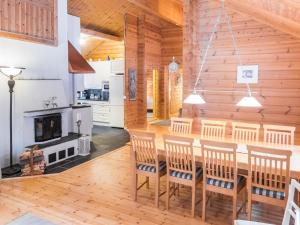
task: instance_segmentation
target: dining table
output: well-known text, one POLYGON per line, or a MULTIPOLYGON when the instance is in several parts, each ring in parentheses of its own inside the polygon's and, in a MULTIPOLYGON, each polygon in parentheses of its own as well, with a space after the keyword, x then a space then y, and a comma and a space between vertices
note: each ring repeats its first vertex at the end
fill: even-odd
MULTIPOLYGON (((266 143, 262 141, 248 142, 239 141, 232 138, 228 136, 223 138, 215 137, 203 137, 200 133, 182 134, 178 134, 171 131, 169 126, 156 126, 154 125, 143 128, 132 129, 128 131, 137 131, 150 132, 155 133, 155 143, 158 155, 161 157, 166 157, 166 152, 164 146, 163 135, 172 135, 184 137, 188 137, 193 139, 193 153, 196 161, 201 163, 202 159, 201 154, 201 140, 206 140, 220 142, 233 143, 237 144, 237 148, 236 157, 238 172, 241 175, 247 176, 248 166, 248 153, 247 146, 250 145, 252 146, 269 148, 274 150, 274 152, 277 150, 282 150, 291 151, 292 153, 290 160, 290 176, 295 179, 300 180, 300 146, 296 145, 283 145, 266 143)), ((130 142, 128 144, 130 147, 130 142)))

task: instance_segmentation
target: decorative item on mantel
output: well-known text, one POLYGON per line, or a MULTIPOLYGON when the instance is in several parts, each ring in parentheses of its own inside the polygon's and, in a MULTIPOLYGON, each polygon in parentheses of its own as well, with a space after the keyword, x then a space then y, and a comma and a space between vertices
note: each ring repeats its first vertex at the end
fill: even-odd
POLYGON ((34 146, 32 149, 28 149, 20 155, 20 163, 22 170, 22 175, 20 176, 27 176, 40 175, 44 174, 45 169, 46 167, 46 163, 44 159, 44 155, 43 150, 39 149, 39 147, 38 146, 34 146))
POLYGON ((57 97, 55 96, 53 96, 48 99, 43 101, 44 110, 45 109, 50 109, 57 108, 58 106, 57 101, 56 103, 57 97))

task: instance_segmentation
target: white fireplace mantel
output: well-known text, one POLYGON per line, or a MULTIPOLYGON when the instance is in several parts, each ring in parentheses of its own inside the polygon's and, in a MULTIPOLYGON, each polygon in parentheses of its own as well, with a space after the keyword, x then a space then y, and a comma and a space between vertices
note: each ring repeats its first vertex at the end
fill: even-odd
POLYGON ((36 110, 26 111, 23 113, 24 117, 35 117, 43 115, 58 113, 63 113, 71 109, 71 107, 69 106, 65 106, 67 107, 62 107, 52 108, 40 110, 36 110))

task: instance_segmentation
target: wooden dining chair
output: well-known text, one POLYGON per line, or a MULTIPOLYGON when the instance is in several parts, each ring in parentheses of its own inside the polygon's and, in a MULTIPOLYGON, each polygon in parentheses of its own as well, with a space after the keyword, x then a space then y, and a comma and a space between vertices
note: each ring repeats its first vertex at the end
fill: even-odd
MULTIPOLYGON (((167 172, 167 191, 166 208, 169 209, 169 204, 170 196, 171 198, 176 191, 174 187, 170 195, 170 183, 177 184, 186 185, 192 187, 192 215, 194 218, 195 212, 196 186, 202 179, 202 169, 200 166, 196 166, 194 157, 193 152, 193 138, 188 138, 168 135, 164 135, 163 138, 166 152, 167 172)), ((175 187, 175 185, 172 186, 175 187)))
POLYGON ((260 124, 254 124, 238 122, 232 122, 232 138, 234 142, 242 142, 246 143, 257 142, 259 141, 259 136, 260 124))
POLYGON ((155 135, 154 133, 134 131, 130 131, 131 143, 132 158, 132 162, 134 170, 133 179, 133 186, 134 200, 137 201, 137 191, 146 184, 149 189, 149 179, 150 177, 155 179, 155 205, 159 208, 159 197, 164 193, 160 193, 160 177, 166 174, 166 162, 159 159, 155 145, 155 135), (146 177, 146 181, 142 183, 142 184, 138 186, 138 175, 142 175, 146 177))
POLYGON ((193 119, 189 118, 184 118, 172 117, 171 120, 171 132, 179 134, 190 134, 192 131, 192 127, 193 119))
MULTIPOLYGON (((294 222, 293 224, 296 225, 300 225, 300 209, 296 202, 295 201, 295 194, 300 192, 300 183, 299 183, 295 180, 293 178, 289 187, 289 191, 288 198, 285 210, 284 216, 282 221, 282 225, 290 225, 291 219, 292 218, 294 222)), ((240 220, 236 220, 234 224, 237 225, 272 225, 270 224, 262 223, 250 221, 240 220)))
POLYGON ((247 182, 248 196, 248 219, 251 220, 252 210, 252 201, 260 202, 285 208, 288 194, 288 189, 290 178, 290 157, 292 152, 288 150, 281 150, 261 147, 251 146, 247 145, 248 153, 248 178, 247 182))
POLYGON ((237 174, 237 168, 236 153, 237 145, 232 143, 227 143, 211 141, 200 140, 202 152, 203 172, 203 199, 202 220, 205 221, 206 213, 207 196, 207 192, 221 194, 233 197, 233 220, 235 220, 238 214, 242 208, 246 206, 246 178, 237 174), (241 207, 237 210, 237 197, 240 192, 241 194, 243 190, 243 203, 241 207))
POLYGON ((288 145, 294 145, 294 139, 295 127, 289 126, 269 125, 265 125, 263 126, 264 130, 264 142, 269 144, 288 145))
POLYGON ((223 139, 225 138, 226 121, 205 120, 204 120, 201 120, 201 137, 204 138, 223 139))

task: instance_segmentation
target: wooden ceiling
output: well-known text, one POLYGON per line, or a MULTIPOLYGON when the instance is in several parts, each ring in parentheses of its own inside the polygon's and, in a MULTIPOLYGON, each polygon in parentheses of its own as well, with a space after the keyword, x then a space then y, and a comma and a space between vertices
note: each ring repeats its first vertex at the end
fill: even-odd
POLYGON ((133 5, 125 0, 68 0, 68 13, 77 16, 81 17, 81 23, 82 27, 103 32, 104 33, 120 36, 124 35, 123 34, 124 28, 124 17, 125 13, 136 14, 138 13, 138 8, 133 5))
MULTIPOLYGON (((81 17, 82 27, 122 37, 124 29, 124 15, 127 13, 138 16, 147 14, 151 14, 161 18, 161 21, 167 21, 182 26, 183 10, 184 0, 68 0, 68 12, 73 15, 81 17)), ((254 19, 271 26, 276 29, 293 35, 300 38, 300 0, 225 0, 225 6, 242 13, 250 15, 254 19)), ((213 0, 216 2, 221 2, 221 0, 213 0)))
MULTIPOLYGON (((238 0, 225 0, 225 6, 230 8, 238 12, 246 14, 252 17, 253 19, 270 26, 278 30, 283 32, 288 33, 296 37, 300 38, 300 0, 238 0)), ((216 2, 220 2, 220 0, 215 0, 216 2)))
MULTIPOLYGON (((148 16, 155 19, 154 24, 161 24, 161 27, 173 25, 175 24, 181 26, 183 25, 183 4, 187 4, 189 1, 179 0, 68 0, 68 13, 77 16, 81 18, 81 27, 107 34, 116 36, 115 39, 119 38, 123 39, 124 29, 124 16, 126 13, 138 16, 148 16)), ((246 14, 252 17, 253 19, 270 26, 278 30, 300 38, 300 0, 225 0, 225 7, 228 7, 238 12, 246 14)), ((94 41, 94 45, 100 45, 101 41, 94 41)), ((221 6, 221 0, 213 0, 221 6)), ((92 44, 86 52, 91 53, 92 44)))
POLYGON ((182 25, 183 14, 181 0, 68 0, 68 13, 72 15, 79 16, 81 19, 81 26, 88 29, 99 31, 105 33, 122 37, 124 32, 124 16, 126 13, 138 16, 149 15, 154 15, 161 20, 155 21, 163 26, 168 25, 170 22, 176 24, 182 25))

